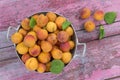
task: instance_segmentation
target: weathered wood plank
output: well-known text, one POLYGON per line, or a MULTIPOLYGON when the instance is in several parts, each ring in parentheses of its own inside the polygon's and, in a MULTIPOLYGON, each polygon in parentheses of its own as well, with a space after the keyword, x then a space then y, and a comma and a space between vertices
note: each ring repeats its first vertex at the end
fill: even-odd
MULTIPOLYGON (((86 32, 85 30, 77 31, 77 35, 79 40, 79 42, 88 42, 99 39, 99 27, 97 27, 95 31, 91 32, 86 32)), ((116 35, 120 35, 120 22, 116 22, 116 23, 109 25, 104 25, 105 35, 105 37, 108 37, 116 35)))
MULTIPOLYGON (((14 1, 7 1, 9 2, 1 1, 2 6, 1 4, 0 7, 0 30, 4 30, 8 28, 8 26, 16 26, 21 23, 19 22, 24 18, 33 14, 34 13, 44 11, 51 11, 59 13, 63 15, 69 19, 73 24, 74 28, 77 30, 83 29, 83 23, 87 20, 83 20, 79 19, 79 14, 80 10, 84 7, 89 7, 92 11, 93 12, 97 9, 101 9, 107 12, 108 11, 113 11, 117 12, 118 16, 116 20, 120 20, 120 16, 119 15, 120 11, 118 10, 120 1, 116 1, 118 2, 111 0, 91 0, 87 1, 81 0, 69 0, 65 1, 57 0, 58 1, 54 0, 50 1, 48 0, 44 1, 44 0, 35 1, 31 0, 28 1, 24 0, 18 0, 14 1), (33 4, 30 3, 35 3, 33 4), (23 8, 24 6, 24 10, 23 8)), ((97 26, 99 23, 95 21, 97 26)), ((106 22, 102 22, 100 23, 104 23, 106 22)), ((90 19, 92 19, 91 17, 90 19)))
MULTIPOLYGON (((77 31, 77 35, 79 42, 89 42, 95 40, 97 40, 99 37, 99 27, 97 27, 95 31, 88 33, 90 32, 87 32, 84 30, 77 31)), ((105 33, 105 37, 111 37, 109 36, 119 35, 120 33, 120 22, 116 22, 116 23, 109 25, 104 25, 105 33)), ((0 33, 1 37, 0 38, 0 44, 1 42, 0 48, 10 46, 14 45, 13 44, 10 40, 10 36, 8 41, 7 38, 7 34, 6 36, 7 32, 8 31, 3 31, 1 32, 0 33)), ((13 32, 14 33, 16 31, 12 30, 11 30, 9 35, 11 36, 13 32)))
MULTIPOLYGON (((6 30, 11 24, 11 26, 15 26, 19 24, 22 19, 34 13, 42 11, 53 11, 61 14, 68 18, 73 24, 75 29, 75 30, 79 30, 83 29, 83 23, 87 20, 83 20, 79 19, 79 11, 84 7, 89 7, 93 12, 97 9, 101 9, 105 11, 105 12, 109 11, 113 11, 117 12, 118 16, 116 20, 120 20, 120 11, 118 10, 120 2, 120 1, 106 0, 91 0, 87 1, 81 0, 67 0, 63 1, 59 0, 54 0, 50 1, 48 0, 44 1, 44 0, 39 1, 27 0, 1 0, 0 3, 0 30, 6 30)), ((85 77, 86 79, 95 80, 99 78, 99 79, 103 79, 111 77, 119 76, 120 72, 119 69, 120 63, 119 57, 120 59, 120 44, 119 40, 120 40, 119 30, 118 25, 115 25, 115 26, 114 30, 112 25, 108 26, 105 26, 106 37, 107 37, 102 40, 98 40, 87 43, 87 50, 85 60, 85 65, 84 65, 86 70, 84 71, 85 77), (118 36, 108 37, 112 35, 116 35, 118 36), (108 75, 103 75, 106 74, 108 75)), ((78 65, 79 60, 72 63, 71 62, 72 66, 68 66, 63 73, 56 76, 57 75, 49 74, 40 74, 32 72, 26 70, 24 66, 18 59, 16 53, 15 55, 14 47, 11 47, 9 48, 0 49, 0 79, 3 80, 52 80, 71 80, 85 80, 83 75, 82 64, 78 65)), ((2 37, 0 37, 0 48, 1 48, 12 45, 12 43, 7 41, 6 40, 6 32, 0 32, 0 35, 2 35, 2 37)), ((80 31, 76 33, 78 34, 82 34, 87 36, 90 35, 87 39, 92 37, 92 41, 93 40, 98 38, 98 30, 92 33, 91 34, 97 33, 97 36, 95 35, 92 36, 89 34, 83 34, 84 30, 83 32, 80 31)), ((86 41, 86 38, 78 36, 80 43, 81 41, 80 40, 84 38, 86 41)), ((82 51, 81 49, 83 48, 79 47, 80 51, 82 51)), ((98 26, 99 23, 95 21, 98 26)), ((103 24, 106 22, 99 22, 103 24)), ((92 19, 91 17, 90 20, 92 19)))
POLYGON ((13 47, 11 47, 0 49, 0 61, 4 61, 7 60, 5 61, 12 59, 13 58, 17 58, 17 53, 16 55, 15 47, 11 46, 13 47))
MULTIPOLYGON (((106 70, 109 69, 113 67, 114 66, 118 66, 120 67, 120 58, 119 60, 120 56, 120 50, 119 52, 120 48, 120 40, 119 42, 120 38, 120 35, 116 36, 107 38, 104 39, 99 41, 99 40, 94 41, 87 43, 87 50, 85 60, 85 73, 88 79, 89 79, 88 74, 89 76, 93 73, 92 72, 99 70, 103 70, 108 71, 105 73, 109 73, 107 77, 105 76, 107 75, 103 75, 100 79, 107 78, 111 76, 112 74, 113 73, 106 70)), ((120 68, 118 68, 118 69, 116 72, 114 71, 115 73, 117 74, 112 76, 119 76, 119 73, 117 72, 119 69, 120 71, 120 68)), ((97 79, 97 75, 96 78, 95 75, 91 75, 94 76, 94 78, 92 78, 90 79, 92 80, 92 79, 95 80, 97 79)), ((98 72, 99 76, 100 76, 100 75, 98 72)), ((102 74, 102 71, 101 72, 102 74)))
MULTIPOLYGON (((116 78, 110 79, 111 75, 113 77, 119 76, 120 72, 120 65, 119 67, 111 68, 112 69, 101 70, 97 70, 93 72, 91 77, 84 80, 115 80, 116 78)), ((117 78, 119 80, 120 78, 117 78)))
MULTIPOLYGON (((84 68, 85 66, 85 71, 82 68, 83 67, 80 68, 79 60, 77 59, 78 60, 73 62, 75 63, 71 63, 71 66, 67 66, 69 67, 65 69, 65 73, 63 74, 61 74, 57 77, 61 77, 62 76, 67 79, 70 77, 74 79, 75 77, 73 76, 69 76, 69 75, 74 74, 76 74, 76 77, 78 77, 77 74, 79 71, 80 73, 78 74, 82 74, 81 70, 82 69, 82 72, 83 70, 86 78, 86 79, 92 76, 95 76, 91 74, 93 73, 91 72, 99 70, 100 68, 100 70, 104 70, 105 72, 110 69, 111 70, 113 66, 120 66, 119 60, 120 54, 119 52, 120 48, 120 44, 119 39, 120 41, 120 35, 117 36, 110 37, 108 38, 104 38, 104 39, 99 41, 99 40, 94 41, 87 43, 87 50, 85 59, 85 63, 84 68), (72 71, 67 76, 67 74, 65 75, 66 72, 69 72, 70 69, 72 71), (72 67, 74 69, 72 70, 71 69, 72 67), (77 66, 77 71, 76 69, 77 66), (73 71, 74 73, 72 73, 73 71)), ((6 61, 4 62, 3 60, 5 60, 5 59, 2 58, 2 57, 4 56, 0 56, 0 59, 1 58, 3 59, 2 62, 1 64, 0 62, 0 65, 4 65, 4 66, 0 68, 0 70, 2 70, 1 76, 6 74, 2 72, 4 72, 6 68, 5 67, 9 68, 11 64, 12 67, 14 66, 14 68, 13 67, 12 69, 13 71, 10 71, 8 68, 8 74, 11 72, 13 73, 12 75, 8 75, 11 76, 16 75, 22 75, 14 78, 17 79, 31 79, 27 76, 35 75, 31 78, 34 80, 35 77, 37 77, 36 80, 40 78, 41 76, 39 78, 37 74, 36 76, 35 73, 30 73, 32 72, 28 73, 24 72, 25 71, 24 69, 24 65, 22 69, 21 65, 22 67, 21 62, 19 65, 19 62, 14 65, 13 65, 12 62, 15 63, 14 61, 15 59, 6 60, 6 61), (7 63, 10 63, 8 66, 7 63), (14 74, 15 72, 16 73, 18 74, 14 74), (13 68, 14 69, 15 67, 15 69, 14 71, 13 68), (16 72, 20 72, 18 73, 16 72), (18 66, 15 66, 16 65, 18 66), (16 69, 17 68, 17 71, 16 69), (26 74, 23 74, 24 73, 26 74)), ((115 75, 112 73, 106 76, 104 76, 104 75, 99 78, 105 78, 114 77, 120 75, 117 73, 115 73, 115 75)), ((14 57, 16 56, 15 52, 9 51, 9 54, 7 53, 5 54, 11 55, 9 56, 4 57, 6 58, 11 58, 12 55, 14 57)), ((82 49, 79 45, 79 50, 82 51, 82 49)), ((99 76, 102 73, 98 73, 99 76)), ((42 76, 42 78, 45 78, 45 75, 44 77, 42 76)), ((12 77, 10 78, 14 80, 12 77)), ((79 54, 82 52, 77 53, 79 54)), ((3 76, 4 79, 5 76, 3 76)), ((81 76, 81 77, 85 78, 82 76, 81 76)), ((52 76, 51 80, 53 78, 52 76)), ((117 71, 119 70, 118 68, 117 71)), ((55 76, 54 78, 56 79, 55 76)), ((7 50, 6 48, 5 50, 7 50)), ((2 52, 4 52, 3 50, 2 52)), ((51 76, 50 74, 49 76, 51 76)))
POLYGON ((0 49, 8 46, 8 47, 13 45, 14 44, 10 41, 10 37, 12 34, 13 33, 16 31, 13 32, 13 30, 11 30, 9 35, 9 39, 7 39, 7 31, 1 31, 0 34, 0 49))
POLYGON ((8 51, 8 49, 5 49, 5 51, 1 51, 4 52, 1 56, 1 52, 0 54, 0 60, 1 58, 0 63, 0 76, 1 80, 27 80, 25 79, 30 80, 54 80, 58 79, 56 80, 61 80, 61 75, 63 78, 64 79, 68 79, 73 78, 71 79, 76 79, 80 76, 77 74, 80 74, 82 79, 84 78, 83 73, 82 75, 83 71, 82 68, 82 64, 80 65, 81 64, 77 65, 79 64, 75 62, 77 61, 70 62, 72 63, 70 64, 65 68, 64 72, 58 75, 51 74, 51 73, 46 74, 42 74, 30 71, 29 72, 18 58, 15 53, 16 52, 11 51, 13 50, 8 51), (6 50, 6 54, 5 53, 6 50), (69 71, 69 75, 68 73, 69 71))

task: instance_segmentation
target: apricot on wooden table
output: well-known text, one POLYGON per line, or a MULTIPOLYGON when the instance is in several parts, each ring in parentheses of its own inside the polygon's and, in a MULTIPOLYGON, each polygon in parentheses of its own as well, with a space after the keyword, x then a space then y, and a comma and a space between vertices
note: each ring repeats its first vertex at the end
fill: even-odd
POLYGON ((91 14, 91 10, 88 8, 83 8, 80 13, 80 18, 84 19, 89 18, 91 14))

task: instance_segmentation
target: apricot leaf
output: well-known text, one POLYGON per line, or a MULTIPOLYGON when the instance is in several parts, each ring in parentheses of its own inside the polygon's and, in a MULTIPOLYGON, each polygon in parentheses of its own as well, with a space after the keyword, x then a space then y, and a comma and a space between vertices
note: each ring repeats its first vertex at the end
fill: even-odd
POLYGON ((114 12, 107 12, 104 17, 104 19, 107 24, 111 24, 115 21, 117 14, 114 12))
POLYGON ((70 24, 71 26, 71 22, 67 21, 65 21, 64 23, 63 21, 62 28, 63 30, 67 29, 67 26, 68 28, 70 24))
POLYGON ((30 22, 29 24, 32 29, 36 24, 36 21, 33 17, 32 19, 31 17, 30 22))
POLYGON ((51 62, 51 66, 50 71, 55 74, 59 74, 61 71, 62 73, 62 71, 64 67, 64 63, 60 60, 54 60, 51 62))
POLYGON ((105 34, 104 27, 101 25, 99 29, 99 33, 100 31, 99 35, 99 39, 100 39, 104 38, 105 34))

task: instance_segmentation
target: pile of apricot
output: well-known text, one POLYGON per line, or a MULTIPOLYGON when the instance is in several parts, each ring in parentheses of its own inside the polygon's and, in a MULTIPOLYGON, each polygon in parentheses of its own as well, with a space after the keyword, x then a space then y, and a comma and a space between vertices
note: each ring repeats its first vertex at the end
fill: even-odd
POLYGON ((61 60, 64 64, 68 64, 72 58, 73 55, 72 54, 71 50, 73 50, 75 45, 75 43, 72 38, 74 33, 73 29, 70 24, 64 31, 62 28, 63 23, 66 21, 66 18, 62 16, 60 16, 52 12, 48 12, 43 14, 44 13, 36 14, 34 15, 29 18, 26 18, 21 21, 21 26, 18 31, 13 34, 12 33, 11 40, 15 45, 16 43, 16 50, 18 54, 19 54, 21 59, 24 63, 27 69, 29 70, 36 71, 41 73, 45 72, 49 72, 50 70, 51 65, 51 61, 56 60, 61 60), (31 18, 35 18, 34 19, 36 23, 33 27, 30 26, 30 22, 31 18))
MULTIPOLYGON (((88 8, 83 8, 80 13, 80 18, 83 19, 87 19, 92 15, 93 19, 94 17, 94 20, 98 21, 102 21, 104 18, 104 12, 101 10, 96 10, 93 15, 90 13, 92 13, 90 9, 88 8)), ((94 22, 95 21, 89 20, 84 23, 84 28, 87 32, 91 32, 95 30, 96 26, 94 22)))

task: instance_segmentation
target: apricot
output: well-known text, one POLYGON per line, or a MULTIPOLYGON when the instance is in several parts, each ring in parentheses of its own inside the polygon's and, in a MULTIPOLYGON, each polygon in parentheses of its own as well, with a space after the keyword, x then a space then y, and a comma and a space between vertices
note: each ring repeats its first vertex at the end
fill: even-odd
POLYGON ((27 60, 31 57, 28 53, 24 53, 26 54, 23 54, 21 58, 24 63, 27 61, 25 60, 27 60))
POLYGON ((26 30, 30 30, 30 28, 29 24, 30 20, 28 18, 24 18, 26 19, 22 20, 21 24, 22 28, 26 30))
POLYGON ((81 12, 80 13, 80 18, 84 19, 89 18, 91 14, 91 10, 88 8, 83 8, 81 12))
POLYGON ((41 48, 43 51, 44 52, 50 52, 52 49, 52 44, 50 42, 46 41, 41 41, 41 48))
POLYGON ((39 55, 41 50, 40 46, 36 45, 34 45, 34 46, 29 48, 29 54, 34 57, 35 57, 39 55))
POLYGON ((61 59, 62 57, 62 51, 58 49, 53 49, 51 52, 53 58, 56 59, 61 59))
POLYGON ((86 23, 85 21, 84 27, 87 32, 91 32, 95 30, 95 23, 91 21, 87 21, 86 23))
POLYGON ((58 28, 61 29, 62 29, 62 26, 63 22, 67 21, 65 20, 67 19, 61 16, 60 16, 56 18, 55 23, 56 23, 58 28))
POLYGON ((42 63, 48 63, 49 62, 51 58, 50 53, 41 52, 38 57, 38 60, 42 63))
POLYGON ((58 30, 54 31, 55 34, 57 35, 60 31, 61 30, 56 29, 58 30))
POLYGON ((46 28, 48 31, 49 32, 53 32, 57 30, 57 25, 53 22, 48 22, 48 23, 46 27, 46 28))
POLYGON ((44 73, 46 69, 46 65, 42 63, 39 63, 37 70, 39 73, 44 73))
POLYGON ((74 41, 70 40, 72 41, 69 41, 70 47, 70 49, 72 49, 76 46, 75 45, 74 41))
POLYGON ((35 45, 36 41, 37 40, 33 37, 35 36, 30 35, 26 35, 23 41, 24 44, 28 47, 33 47, 35 45))
POLYGON ((39 26, 36 25, 32 28, 34 29, 32 30, 36 32, 41 29, 39 26))
POLYGON ((95 20, 96 20, 100 21, 104 19, 104 12, 101 10, 97 10, 94 14, 93 16, 95 20))
POLYGON ((62 60, 65 64, 69 63, 72 58, 72 54, 69 52, 64 52, 62 56, 62 60))
POLYGON ((69 26, 65 31, 67 32, 69 36, 72 36, 74 32, 72 28, 72 27, 69 26))
POLYGON ((11 40, 12 42, 16 44, 20 43, 23 39, 23 37, 21 33, 17 32, 13 34, 12 33, 11 40))
POLYGON ((28 51, 28 47, 23 44, 25 43, 22 42, 18 44, 17 43, 16 49, 18 52, 18 54, 26 54, 28 51))
POLYGON ((49 12, 45 15, 49 18, 50 21, 55 21, 57 17, 55 13, 51 12, 49 12))
POLYGON ((27 61, 26 59, 25 65, 27 69, 33 71, 37 69, 38 67, 38 62, 36 58, 33 57, 29 58, 27 61))
POLYGON ((47 73, 49 70, 50 72, 51 62, 47 63, 46 64, 46 69, 47 73))
POLYGON ((41 29, 37 31, 37 36, 39 40, 44 40, 48 37, 48 33, 47 30, 43 29, 41 29))
POLYGON ((36 21, 37 21, 37 20, 39 16, 40 15, 36 14, 32 16, 36 21))
POLYGON ((48 35, 47 41, 48 41, 53 45, 55 45, 57 42, 57 35, 53 33, 52 33, 48 35))
POLYGON ((60 48, 63 52, 70 51, 71 47, 69 43, 70 42, 64 42, 66 43, 61 43, 60 46, 60 48))
POLYGON ((30 31, 30 33, 29 31, 27 35, 30 35, 34 36, 36 42, 37 40, 37 36, 35 32, 34 31, 30 31))
POLYGON ((24 37, 27 33, 27 31, 22 28, 20 28, 18 32, 22 34, 24 37))
POLYGON ((54 45, 52 50, 54 49, 58 49, 60 48, 56 45, 54 45))
POLYGON ((40 14, 37 19, 37 21, 36 21, 38 26, 42 27, 46 26, 49 20, 48 17, 43 14, 40 14))
POLYGON ((64 31, 60 31, 57 35, 57 38, 59 42, 64 42, 68 41, 69 37, 68 33, 64 31))

